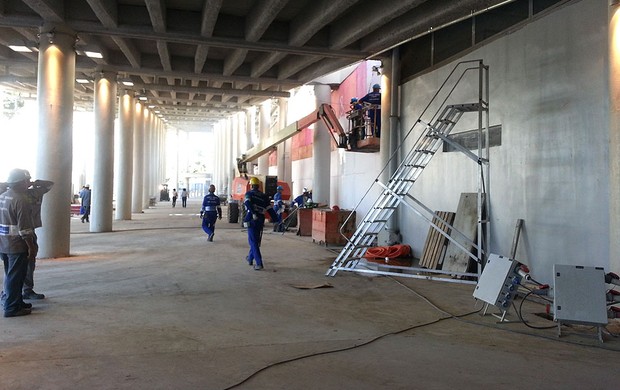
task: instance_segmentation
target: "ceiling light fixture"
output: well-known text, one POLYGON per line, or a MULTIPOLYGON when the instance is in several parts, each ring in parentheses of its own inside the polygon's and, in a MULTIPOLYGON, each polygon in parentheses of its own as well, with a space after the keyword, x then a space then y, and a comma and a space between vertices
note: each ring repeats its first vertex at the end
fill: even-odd
POLYGON ((24 45, 9 45, 9 48, 16 52, 32 52, 34 51, 30 48, 24 45))
POLYGON ((84 51, 84 55, 85 55, 90 58, 97 58, 99 59, 103 58, 103 57, 102 53, 94 51, 84 51))

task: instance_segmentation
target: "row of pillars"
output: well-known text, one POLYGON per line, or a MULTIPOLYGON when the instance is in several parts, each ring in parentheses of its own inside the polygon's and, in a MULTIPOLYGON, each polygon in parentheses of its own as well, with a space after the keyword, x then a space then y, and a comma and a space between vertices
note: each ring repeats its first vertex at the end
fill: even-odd
MULTIPOLYGON (((132 212, 138 213, 148 206, 151 195, 155 195, 165 173, 165 130, 163 122, 135 99, 132 91, 123 91, 119 101, 119 148, 115 176, 114 123, 117 105, 117 89, 116 74, 102 70, 96 74, 94 94, 95 146, 93 157, 94 174, 92 180, 90 232, 112 232, 112 220, 130 220, 132 212), (114 187, 116 187, 116 209, 113 214, 114 187)), ((39 115, 37 160, 36 171, 37 178, 54 181, 54 187, 44 198, 42 210, 43 227, 38 230, 39 256, 43 258, 65 257, 70 255, 70 232, 71 214, 70 203, 73 198, 72 174, 73 144, 73 112, 76 54, 74 49, 76 33, 61 25, 44 25, 41 30, 38 64, 37 98, 39 115)))

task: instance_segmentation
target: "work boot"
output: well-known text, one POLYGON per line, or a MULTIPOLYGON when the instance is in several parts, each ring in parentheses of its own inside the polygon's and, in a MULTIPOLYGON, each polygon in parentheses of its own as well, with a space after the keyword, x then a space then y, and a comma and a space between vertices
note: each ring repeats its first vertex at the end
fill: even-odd
POLYGON ((212 242, 213 241, 214 233, 210 233, 212 234, 209 234, 208 239, 208 241, 212 242))
POLYGON ((252 266, 253 264, 253 260, 250 260, 248 255, 245 259, 249 265, 252 266))
POLYGON ((44 294, 40 294, 33 291, 25 293, 22 294, 23 299, 35 300, 44 299, 45 297, 45 295, 44 294))
POLYGON ((27 315, 31 314, 31 309, 27 308, 20 308, 20 309, 14 312, 6 312, 4 313, 4 317, 14 317, 27 315))
POLYGON ((254 270, 262 270, 263 268, 263 266, 261 265, 256 264, 255 266, 254 264, 254 270))

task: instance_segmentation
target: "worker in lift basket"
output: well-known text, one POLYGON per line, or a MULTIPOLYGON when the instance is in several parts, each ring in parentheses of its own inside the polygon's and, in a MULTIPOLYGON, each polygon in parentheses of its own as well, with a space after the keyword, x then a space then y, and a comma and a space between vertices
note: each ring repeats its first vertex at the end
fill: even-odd
POLYGON ((366 103, 371 105, 368 111, 368 115, 370 119, 372 132, 375 137, 380 137, 381 127, 381 88, 379 84, 373 84, 372 91, 359 100, 360 103, 366 103))

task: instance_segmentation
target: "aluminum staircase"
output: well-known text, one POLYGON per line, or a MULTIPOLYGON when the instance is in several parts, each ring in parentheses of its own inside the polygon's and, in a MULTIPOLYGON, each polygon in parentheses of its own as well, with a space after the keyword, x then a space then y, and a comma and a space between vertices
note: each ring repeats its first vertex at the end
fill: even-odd
MULTIPOLYGON (((420 117, 414 126, 419 125, 424 126, 422 133, 408 153, 404 156, 387 183, 382 183, 378 177, 373 185, 380 185, 380 194, 340 253, 327 271, 326 276, 334 276, 339 270, 348 271, 354 271, 368 248, 375 246, 379 234, 401 204, 406 202, 410 190, 444 142, 452 143, 448 136, 465 113, 488 113, 488 102, 484 100, 481 93, 476 103, 456 104, 445 104, 447 98, 441 102, 442 107, 436 113, 431 123, 425 123, 420 117)), ((476 155, 468 150, 460 150, 471 158, 476 159, 479 164, 483 162, 488 163, 488 159, 480 159, 480 153, 476 155)), ((455 146, 465 149, 458 144, 455 146)))

